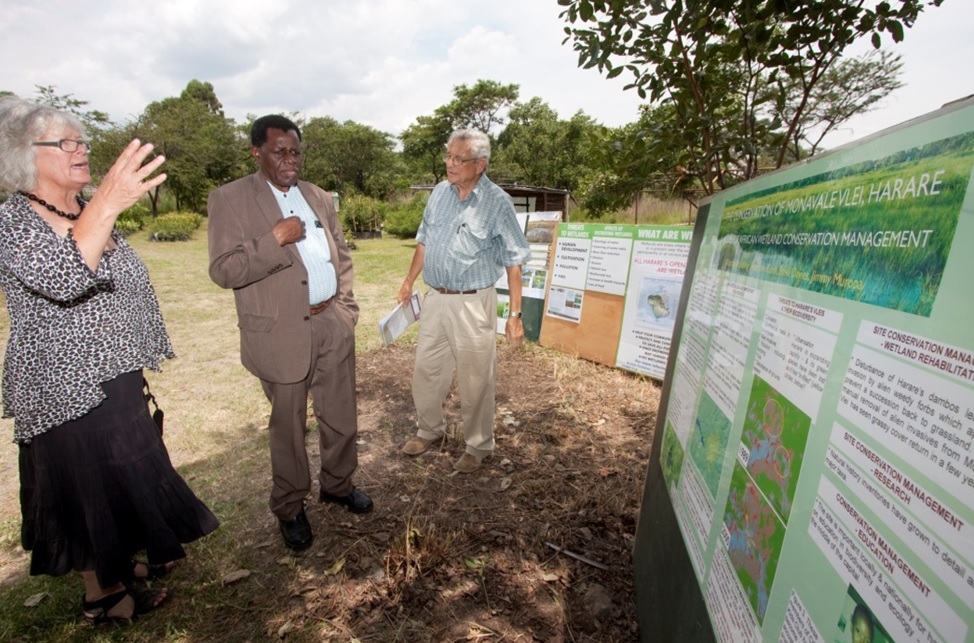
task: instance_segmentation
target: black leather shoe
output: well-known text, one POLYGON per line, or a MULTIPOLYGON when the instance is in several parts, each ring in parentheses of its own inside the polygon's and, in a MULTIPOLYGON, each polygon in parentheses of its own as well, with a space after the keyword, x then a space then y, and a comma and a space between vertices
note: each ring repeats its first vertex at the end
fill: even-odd
POLYGON ((296 516, 289 520, 285 520, 279 519, 280 530, 285 543, 291 550, 300 551, 306 549, 311 546, 314 538, 303 507, 296 516))
POLYGON ((337 496, 329 494, 323 491, 319 492, 319 501, 324 502, 333 503, 343 505, 351 512, 359 514, 369 513, 373 508, 373 502, 369 496, 362 491, 353 487, 350 493, 345 496, 337 496))

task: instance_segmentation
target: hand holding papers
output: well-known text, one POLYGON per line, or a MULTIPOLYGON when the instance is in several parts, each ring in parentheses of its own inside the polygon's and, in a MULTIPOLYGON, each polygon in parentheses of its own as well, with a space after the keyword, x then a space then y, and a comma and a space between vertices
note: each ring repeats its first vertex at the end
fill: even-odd
POLYGON ((419 319, 422 306, 419 293, 414 291, 409 299, 398 305, 378 322, 378 330, 385 346, 392 343, 411 325, 419 319))

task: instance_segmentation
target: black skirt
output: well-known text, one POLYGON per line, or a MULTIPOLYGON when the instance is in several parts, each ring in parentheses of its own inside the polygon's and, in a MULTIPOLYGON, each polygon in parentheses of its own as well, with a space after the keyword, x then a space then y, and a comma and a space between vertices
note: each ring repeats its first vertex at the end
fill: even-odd
POLYGON ((182 546, 216 530, 219 521, 195 495, 174 468, 142 394, 142 371, 123 374, 102 384, 107 400, 80 418, 63 424, 35 437, 30 444, 20 445, 19 462, 21 484, 22 546, 31 553, 30 574, 60 576, 72 571, 95 571, 101 587, 108 587, 131 578, 132 556, 144 549, 149 564, 160 564, 186 557, 182 546))

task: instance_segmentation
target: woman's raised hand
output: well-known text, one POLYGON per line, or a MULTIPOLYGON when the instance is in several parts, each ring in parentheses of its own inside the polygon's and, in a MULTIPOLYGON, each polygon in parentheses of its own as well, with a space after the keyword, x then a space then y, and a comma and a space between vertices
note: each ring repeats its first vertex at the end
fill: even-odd
POLYGON ((134 139, 126 147, 101 182, 92 201, 98 201, 100 206, 115 216, 136 203, 144 195, 165 181, 167 176, 163 173, 150 177, 165 161, 165 156, 157 155, 149 161, 144 162, 155 147, 150 143, 143 144, 139 139, 134 139))
POLYGON ((105 176, 85 210, 74 226, 74 237, 83 258, 91 270, 95 271, 110 240, 115 221, 120 213, 133 205, 144 195, 166 180, 165 173, 149 178, 152 173, 161 166, 165 159, 161 154, 146 163, 146 159, 155 147, 151 144, 143 144, 136 139, 129 143, 105 176))

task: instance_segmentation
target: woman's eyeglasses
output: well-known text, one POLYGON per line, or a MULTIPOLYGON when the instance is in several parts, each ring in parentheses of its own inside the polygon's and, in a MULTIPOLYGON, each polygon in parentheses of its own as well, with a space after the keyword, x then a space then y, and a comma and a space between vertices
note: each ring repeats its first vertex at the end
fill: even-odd
POLYGON ((58 147, 63 151, 69 153, 76 152, 80 146, 84 147, 86 152, 91 152, 92 146, 90 141, 79 140, 75 139, 62 139, 57 141, 41 141, 32 143, 33 146, 43 146, 58 147))

